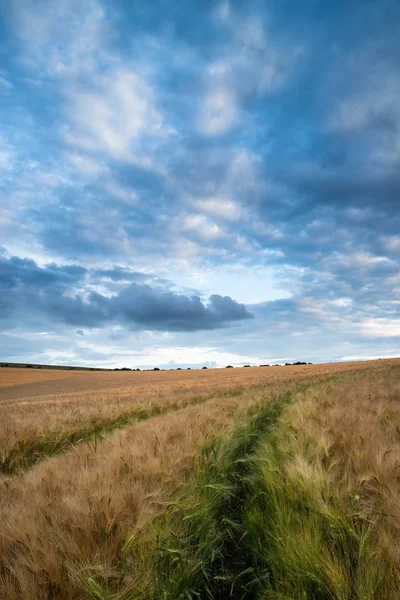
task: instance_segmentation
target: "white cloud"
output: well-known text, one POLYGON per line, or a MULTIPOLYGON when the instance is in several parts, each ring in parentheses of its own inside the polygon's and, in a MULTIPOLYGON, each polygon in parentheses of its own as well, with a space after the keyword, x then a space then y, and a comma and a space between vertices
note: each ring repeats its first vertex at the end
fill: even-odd
POLYGON ((205 212, 228 221, 235 221, 240 218, 240 208, 238 204, 228 198, 218 197, 209 197, 211 198, 196 199, 192 201, 197 210, 205 212))
POLYGON ((212 241, 220 237, 223 233, 223 229, 216 224, 210 221, 204 215, 196 214, 191 215, 187 215, 183 220, 182 227, 183 230, 194 232, 199 239, 206 242, 212 241))
POLYGON ((0 75, 0 88, 6 89, 8 90, 13 88, 13 84, 7 79, 4 77, 0 75))
MULTIPOLYGON (((169 362, 173 365, 202 365, 206 364, 224 368, 227 364, 238 365, 245 363, 260 363, 257 357, 220 350, 214 347, 200 346, 187 347, 185 346, 174 346, 164 347, 156 345, 137 350, 122 351, 119 346, 114 349, 108 345, 103 347, 96 345, 85 342, 78 342, 78 347, 91 349, 98 353, 99 357, 97 362, 106 366, 120 366, 120 360, 129 358, 130 363, 138 367, 147 367, 153 365, 168 365, 169 362), (102 353, 106 357, 102 360, 100 356, 102 353)), ((158 334, 156 338, 161 338, 158 334)))
POLYGON ((396 235, 392 236, 386 236, 382 238, 382 242, 385 247, 388 251, 392 251, 395 252, 400 250, 400 236, 394 236, 396 235))
POLYGON ((329 84, 324 86, 335 100, 327 102, 330 110, 327 120, 327 130, 341 135, 360 134, 367 131, 370 137, 368 143, 362 145, 358 152, 364 159, 378 167, 395 167, 400 159, 400 137, 398 129, 400 122, 400 105, 398 101, 400 94, 400 80, 398 76, 398 67, 390 63, 390 45, 394 40, 382 41, 378 50, 374 42, 368 42, 351 53, 346 61, 341 60, 336 69, 332 69, 329 84))
POLYGON ((43 361, 47 364, 65 364, 65 360, 66 361, 76 360, 78 357, 75 351, 71 351, 65 350, 65 351, 54 349, 47 349, 43 351, 43 361))
POLYGON ((69 99, 68 110, 71 126, 65 133, 66 141, 90 152, 105 152, 111 157, 129 161, 133 156, 138 155, 139 138, 146 135, 165 136, 169 134, 164 127, 160 112, 156 109, 152 89, 140 76, 132 72, 123 71, 97 78, 93 87, 76 86, 68 92, 69 99))
POLYGON ((351 253, 344 255, 339 258, 339 262, 348 268, 364 268, 373 267, 377 265, 382 264, 388 263, 391 261, 387 257, 381 256, 375 256, 367 252, 358 251, 358 252, 351 253))
POLYGON ((346 308, 352 305, 353 301, 351 298, 346 297, 342 297, 329 301, 328 303, 335 307, 344 308, 346 308))
POLYGON ((80 172, 84 175, 90 177, 96 177, 102 173, 105 168, 97 161, 84 155, 74 154, 70 154, 68 157, 72 165, 80 172))
POLYGON ((201 107, 199 123, 201 132, 206 135, 218 135, 231 129, 240 119, 242 105, 246 99, 253 100, 256 96, 274 92, 284 84, 293 71, 295 65, 303 54, 305 50, 291 40, 290 45, 273 38, 268 29, 265 20, 255 14, 244 16, 239 12, 234 12, 227 1, 219 5, 215 13, 219 24, 230 34, 231 38, 220 51, 220 57, 209 64, 206 72, 204 100, 201 107))
POLYGON ((341 357, 339 360, 344 362, 349 361, 362 361, 383 359, 398 358, 400 354, 400 352, 394 354, 392 353, 386 353, 384 350, 381 354, 377 355, 371 355, 366 353, 359 355, 354 355, 341 357))
POLYGON ((129 205, 136 204, 138 200, 137 194, 133 191, 125 188, 115 182, 111 180, 111 181, 104 183, 102 187, 103 191, 108 194, 124 203, 129 205))
POLYGON ((0 135, 0 168, 6 171, 10 171, 13 169, 14 163, 13 151, 6 138, 0 135))
POLYGON ((111 24, 117 13, 115 7, 107 12, 97 0, 59 0, 56 4, 46 0, 39 0, 34 5, 26 0, 16 0, 13 10, 15 25, 22 44, 20 58, 32 69, 35 78, 45 78, 55 84, 65 117, 60 129, 63 138, 71 147, 69 159, 82 174, 92 178, 100 173, 102 167, 93 160, 93 155, 103 153, 112 158, 125 161, 133 161, 149 168, 153 168, 154 147, 147 140, 163 140, 176 132, 165 123, 157 106, 152 87, 131 63, 113 49, 114 33, 111 24), (147 142, 149 147, 147 151, 142 148, 147 142))
POLYGON ((47 0, 39 0, 33 3, 27 0, 15 0, 12 4, 13 14, 17 32, 24 46, 25 52, 23 59, 26 64, 34 69, 40 77, 44 75, 69 77, 92 71, 95 67, 100 56, 104 54, 105 41, 109 34, 107 22, 107 17, 103 8, 96 0, 58 0, 54 3, 47 0))
POLYGON ((210 135, 217 135, 225 132, 230 129, 236 120, 238 110, 236 98, 232 92, 227 89, 212 89, 207 95, 206 95, 200 119, 200 130, 203 134, 210 135))
POLYGON ((264 221, 259 220, 252 223, 252 228, 255 233, 264 237, 266 243, 272 241, 283 240, 285 237, 284 233, 277 227, 273 225, 268 223, 265 219, 264 221))
POLYGON ((374 318, 366 319, 360 323, 360 329, 361 333, 368 336, 381 337, 385 338, 388 337, 395 337, 400 336, 400 319, 374 318))
MULTIPOLYGON (((400 93, 400 83, 397 73, 385 70, 373 71, 368 71, 368 75, 365 77, 365 65, 359 66, 363 74, 363 78, 355 90, 340 100, 335 108, 331 118, 330 125, 332 129, 342 133, 360 130, 368 126, 377 118, 384 118, 389 114, 400 116, 400 110, 398 100, 400 93)), ((350 70, 353 76, 358 75, 357 79, 361 78, 359 73, 356 75, 351 68, 350 70)))
POLYGON ((232 13, 229 0, 225 0, 218 5, 215 14, 218 20, 219 20, 223 23, 228 24, 230 20, 232 13))

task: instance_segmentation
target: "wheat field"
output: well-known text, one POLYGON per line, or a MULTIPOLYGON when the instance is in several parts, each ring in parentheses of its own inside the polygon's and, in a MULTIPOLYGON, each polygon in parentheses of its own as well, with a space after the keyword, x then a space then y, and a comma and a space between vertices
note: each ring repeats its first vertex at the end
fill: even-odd
POLYGON ((356 363, 159 372, 94 372, 1 368, 0 375, 0 599, 124 600, 144 598, 237 598, 396 599, 400 588, 400 358, 356 363))

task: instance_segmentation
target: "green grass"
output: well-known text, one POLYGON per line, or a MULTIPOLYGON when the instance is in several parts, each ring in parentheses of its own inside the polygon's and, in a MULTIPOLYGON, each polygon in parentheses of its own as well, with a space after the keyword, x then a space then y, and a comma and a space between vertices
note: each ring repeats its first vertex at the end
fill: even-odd
MULTIPOLYGON (((139 407, 129 411, 125 411, 113 418, 87 422, 80 427, 53 432, 48 432, 33 439, 19 439, 12 447, 0 449, 0 473, 4 475, 15 475, 31 468, 46 459, 64 452, 77 444, 86 443, 95 451, 99 443, 107 435, 115 431, 155 416, 161 415, 187 407, 201 404, 214 397, 209 395, 201 395, 186 402, 172 403, 161 405, 154 403, 145 409, 139 407)), ((244 390, 238 390, 229 395, 240 395, 244 390)))
MULTIPOLYGON (((107 435, 118 429, 124 428, 137 422, 191 405, 201 404, 214 398, 239 397, 247 390, 243 386, 232 390, 203 394, 184 402, 159 405, 155 403, 145 409, 139 407, 129 411, 125 411, 113 418, 85 422, 82 426, 73 428, 43 433, 34 439, 21 438, 10 447, 0 448, 0 474, 7 475, 15 475, 31 468, 46 459, 64 452, 79 443, 88 443, 95 451, 99 442, 107 435)), ((335 380, 336 376, 329 375, 321 379, 325 381, 335 380)), ((296 385, 299 389, 310 384, 307 380, 301 384, 296 385)), ((343 377, 360 375, 360 372, 343 374, 343 377)), ((254 393, 260 392, 265 386, 254 388, 254 393)))
POLYGON ((250 409, 247 423, 237 427, 229 438, 219 437, 214 443, 203 450, 196 468, 191 471, 187 482, 166 507, 164 516, 154 522, 147 538, 133 536, 127 539, 125 546, 121 551, 121 578, 120 582, 101 581, 98 573, 87 570, 78 577, 81 586, 96 600, 146 599, 173 600, 204 598, 240 598, 251 591, 258 582, 257 574, 252 566, 253 555, 245 542, 244 518, 243 511, 248 490, 249 460, 260 438, 276 423, 283 406, 290 396, 289 392, 273 404, 250 409))
POLYGON ((148 595, 152 591, 148 590, 141 596, 179 600, 185 598, 238 598, 252 590, 256 581, 252 555, 245 542, 246 533, 243 512, 248 491, 249 460, 256 445, 263 434, 276 423, 282 407, 282 401, 270 406, 265 406, 245 425, 238 428, 228 443, 217 443, 205 453, 203 467, 198 470, 190 483, 189 494, 171 506, 166 517, 167 523, 172 525, 172 531, 164 525, 158 535, 158 549, 159 563, 157 567, 158 576, 154 596, 148 595))
POLYGON ((372 556, 368 525, 357 522, 340 509, 329 486, 318 480, 311 481, 303 479, 300 474, 287 468, 290 457, 280 449, 277 439, 273 436, 262 441, 253 459, 252 482, 249 488, 250 492, 246 500, 245 517, 245 526, 248 533, 248 543, 254 555, 263 584, 260 598, 281 600, 311 598, 321 600, 343 600, 353 598, 377 598, 378 580, 373 587, 373 593, 361 594, 359 575, 362 571, 362 563, 372 556))
MULTIPOLYGON (((335 394, 341 382, 351 381, 355 384, 365 376, 361 371, 291 383, 282 395, 273 401, 265 397, 252 407, 233 428, 216 438, 195 457, 185 479, 176 490, 164 489, 166 501, 162 514, 134 534, 127 535, 123 544, 119 543, 111 569, 102 570, 101 563, 69 565, 70 575, 82 590, 82 597, 100 600, 296 600, 395 600, 398 596, 384 557, 378 555, 374 547, 374 525, 362 518, 354 503, 358 492, 350 493, 348 499, 339 498, 327 468, 314 468, 317 460, 309 441, 298 438, 285 415, 288 405, 302 397, 303 392, 316 397, 322 385, 335 394)), ((72 431, 40 437, 30 443, 20 440, 4 458, 0 471, 12 474, 33 466, 41 460, 64 451, 76 443, 88 443, 95 451, 99 441, 107 434, 142 420, 185 407, 181 404, 155 405, 145 410, 140 408, 122 413, 116 418, 89 424, 72 431)), ((199 396, 188 401, 186 406, 202 403, 215 397, 240 395, 244 390, 233 392, 199 396)))
MULTIPOLYGON (((384 600, 398 598, 385 565, 375 554, 373 524, 363 520, 353 508, 351 496, 346 506, 337 498, 325 474, 307 477, 294 462, 300 447, 286 443, 291 434, 281 416, 288 402, 311 385, 317 392, 319 383, 305 383, 294 387, 275 402, 251 408, 246 422, 237 426, 230 434, 219 438, 203 451, 184 485, 173 494, 162 516, 154 521, 146 535, 142 532, 127 539, 120 553, 119 574, 112 582, 89 567, 74 575, 89 596, 98 600, 220 600, 224 599, 271 600, 384 600)), ((300 450, 301 457, 312 466, 313 458, 306 443, 300 450)), ((325 379, 329 386, 354 375, 325 379)))

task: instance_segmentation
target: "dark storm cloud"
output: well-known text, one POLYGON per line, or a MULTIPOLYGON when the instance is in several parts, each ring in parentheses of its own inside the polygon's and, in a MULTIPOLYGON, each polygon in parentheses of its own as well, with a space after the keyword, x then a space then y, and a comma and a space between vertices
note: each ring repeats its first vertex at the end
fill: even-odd
POLYGON ((26 286, 34 288, 39 288, 47 286, 67 288, 74 285, 84 277, 87 272, 85 268, 75 265, 60 266, 53 263, 48 265, 44 268, 39 267, 33 260, 25 258, 13 257, 8 258, 0 255, 0 264, 1 284, 3 288, 17 289, 21 286, 26 286))
POLYGON ((198 296, 190 297, 160 290, 154 289, 147 285, 133 284, 121 292, 111 302, 112 310, 130 322, 152 329, 179 331, 193 331, 205 329, 213 329, 228 325, 230 323, 251 318, 250 314, 243 304, 238 303, 227 296, 214 295, 210 296, 208 303, 204 304, 198 296))
POLYGON ((108 323, 122 323, 140 329, 167 331, 193 331, 215 329, 227 326, 232 323, 252 318, 246 307, 227 296, 211 295, 207 303, 203 303, 198 296, 187 296, 145 284, 132 283, 111 297, 87 290, 83 292, 76 287, 88 270, 68 265, 39 267, 33 260, 3 257, 0 261, 0 285, 1 297, 5 299, 2 308, 2 318, 12 319, 14 310, 19 318, 24 311, 41 314, 51 319, 75 326, 86 327, 100 327, 108 323))

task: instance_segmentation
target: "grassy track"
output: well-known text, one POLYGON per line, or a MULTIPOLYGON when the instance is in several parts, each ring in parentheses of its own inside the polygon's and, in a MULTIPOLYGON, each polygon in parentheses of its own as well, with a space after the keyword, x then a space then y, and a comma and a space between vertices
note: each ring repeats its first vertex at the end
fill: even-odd
POLYGON ((183 490, 173 496, 162 519, 156 520, 147 538, 129 538, 121 552, 121 563, 125 572, 115 586, 104 585, 94 573, 80 574, 80 585, 93 598, 100 600, 218 600, 224 598, 256 600, 394 600, 398 597, 399 567, 387 554, 375 550, 379 534, 376 523, 367 518, 358 505, 361 493, 358 487, 348 488, 346 497, 342 496, 330 471, 336 468, 335 459, 328 463, 311 440, 291 427, 289 401, 304 402, 306 397, 316 397, 322 388, 325 394, 340 394, 349 383, 346 377, 297 387, 284 395, 271 405, 266 404, 250 415, 247 423, 236 428, 231 436, 220 439, 203 453, 199 465, 191 474, 183 490), (140 565, 140 571, 132 571, 133 565, 140 565), (133 577, 134 587, 129 581, 133 577))
POLYGON ((259 440, 276 422, 288 395, 271 406, 265 406, 244 426, 239 427, 228 444, 217 444, 206 453, 204 468, 196 473, 188 496, 173 506, 167 515, 167 520, 172 526, 172 531, 164 525, 158 535, 159 553, 158 575, 154 597, 149 590, 144 591, 138 596, 170 599, 191 598, 241 598, 244 592, 250 593, 256 580, 252 554, 247 547, 243 512, 248 491, 249 461, 259 440), (178 532, 174 531, 174 525, 178 526, 178 532))
POLYGON ((275 426, 283 408, 291 396, 290 390, 275 403, 251 409, 247 423, 236 428, 228 440, 220 437, 212 446, 205 449, 200 459, 200 465, 189 477, 189 481, 182 494, 178 493, 168 506, 163 518, 155 523, 148 541, 134 537, 128 539, 122 551, 121 562, 129 573, 129 565, 140 564, 139 582, 135 581, 134 589, 120 581, 118 592, 111 593, 108 585, 103 587, 102 582, 91 573, 80 577, 80 583, 93 599, 102 600, 110 598, 174 600, 204 598, 252 598, 260 583, 255 556, 248 544, 244 510, 249 492, 252 458, 259 441, 275 426))
POLYGON ((14 515, 5 524, 1 545, 0 584, 13 600, 27 597, 70 600, 246 600, 398 600, 400 585, 400 476, 398 470, 400 463, 400 367, 388 365, 380 369, 307 379, 269 389, 269 397, 255 397, 250 389, 237 400, 213 402, 219 393, 189 399, 187 405, 200 404, 129 428, 129 424, 183 408, 182 404, 155 405, 149 410, 124 412, 117 418, 100 422, 104 430, 97 431, 98 422, 74 443, 85 441, 90 445, 45 464, 23 477, 4 479, 4 514, 14 515), (31 489, 34 502, 24 505, 24 485, 31 489), (125 429, 97 446, 98 439, 119 428, 125 429))
MULTIPOLYGON (((7 475, 15 475, 33 467, 47 458, 63 453, 75 445, 83 442, 88 444, 95 450, 99 442, 107 435, 116 430, 153 417, 184 408, 190 405, 199 405, 211 398, 207 394, 186 402, 172 403, 161 405, 153 404, 145 410, 139 407, 133 410, 123 412, 116 417, 90 422, 81 427, 57 432, 49 432, 32 440, 24 439, 19 440, 11 447, 0 451, 0 473, 7 475)), ((240 395, 234 393, 231 395, 240 395)))

